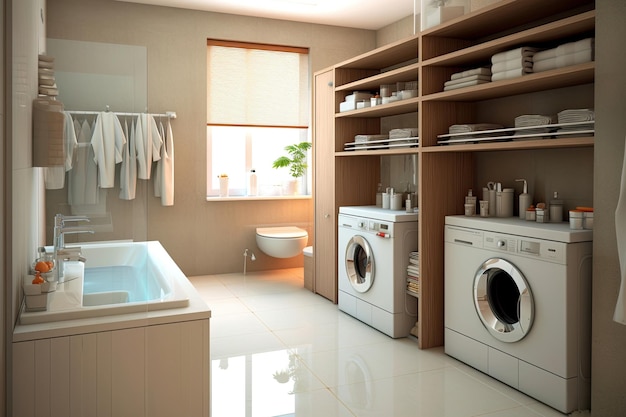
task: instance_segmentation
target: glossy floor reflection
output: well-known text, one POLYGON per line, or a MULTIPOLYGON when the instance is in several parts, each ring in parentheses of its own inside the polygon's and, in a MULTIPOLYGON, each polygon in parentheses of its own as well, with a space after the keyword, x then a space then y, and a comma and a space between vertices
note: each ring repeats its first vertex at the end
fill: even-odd
POLYGON ((560 417, 564 415, 445 355, 442 348, 419 350, 414 338, 392 339, 338 310, 337 306, 303 288, 302 268, 258 273, 213 275, 192 277, 191 281, 212 309, 211 328, 211 353, 212 417, 331 417, 335 416, 382 417, 460 417, 478 416, 499 417, 560 417))

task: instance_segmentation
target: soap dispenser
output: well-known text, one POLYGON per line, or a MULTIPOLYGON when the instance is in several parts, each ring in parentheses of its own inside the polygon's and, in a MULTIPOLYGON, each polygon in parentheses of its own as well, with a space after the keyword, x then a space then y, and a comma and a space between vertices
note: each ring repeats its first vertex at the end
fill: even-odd
POLYGON ((519 196, 519 219, 526 219, 526 212, 528 208, 532 205, 532 198, 528 192, 527 181, 524 179, 516 179, 515 182, 523 182, 523 192, 519 196))
POLYGON ((554 222, 558 223, 563 221, 563 201, 558 198, 558 192, 555 191, 553 195, 553 200, 550 201, 549 211, 550 213, 550 222, 554 222))

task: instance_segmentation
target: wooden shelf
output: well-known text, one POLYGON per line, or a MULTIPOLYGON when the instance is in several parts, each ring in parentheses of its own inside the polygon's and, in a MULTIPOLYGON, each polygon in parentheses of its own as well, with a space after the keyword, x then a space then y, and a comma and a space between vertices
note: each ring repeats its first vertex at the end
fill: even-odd
POLYGON ((398 41, 340 63, 335 66, 336 69, 349 68, 382 70, 389 67, 417 59, 418 43, 419 35, 414 35, 410 38, 398 41))
MULTIPOLYGON (((475 188, 479 169, 477 162, 490 158, 489 152, 543 150, 573 148, 593 148, 595 138, 591 136, 437 145, 437 135, 446 131, 452 124, 485 122, 477 119, 493 118, 495 123, 502 124, 524 112, 554 111, 561 105, 593 106, 593 90, 584 86, 592 86, 595 78, 595 63, 591 62, 450 91, 441 91, 453 73, 489 64, 494 54, 526 45, 552 48, 563 43, 595 36, 595 15, 593 0, 501 0, 496 3, 426 30, 421 33, 342 62, 332 67, 328 78, 318 80, 316 92, 326 92, 315 97, 324 101, 314 107, 316 120, 320 126, 314 134, 320 144, 317 149, 328 148, 326 152, 317 154, 316 169, 316 234, 316 266, 326 266, 325 277, 330 276, 337 266, 336 218, 339 206, 374 204, 373 192, 381 177, 381 156, 418 155, 417 179, 419 192, 419 221, 418 246, 420 253, 420 294, 406 293, 418 298, 418 338, 420 349, 443 345, 444 324, 444 253, 443 230, 446 215, 459 214, 463 209, 463 197, 469 189, 475 188), (344 146, 358 134, 378 134, 394 123, 413 124, 419 127, 419 146, 411 148, 345 151, 344 146), (337 112, 339 104, 352 91, 379 91, 380 85, 418 80, 418 97, 387 104, 344 112, 337 112), (324 258, 322 246, 333 247, 324 258), (330 236, 327 240, 317 242, 318 236, 330 236), (329 207, 322 208, 322 201, 329 207)), ((586 158, 590 152, 579 152, 586 158)))
POLYGON ((360 80, 349 83, 336 88, 336 91, 354 91, 359 90, 374 91, 379 91, 381 84, 395 84, 398 80, 405 81, 417 81, 419 65, 418 63, 414 63, 393 70, 387 71, 377 75, 360 80))
POLYGON ((496 81, 474 86, 431 94, 421 97, 422 101, 478 101, 534 92, 585 84, 594 82, 595 62, 586 63, 538 73, 532 73, 520 77, 504 80, 496 81))
POLYGON ((471 144, 455 144, 424 147, 419 150, 422 152, 474 152, 491 151, 514 150, 546 149, 580 147, 594 147, 594 137, 578 137, 576 138, 567 138, 547 139, 533 140, 501 141, 485 143, 471 144))
POLYGON ((422 62, 422 66, 464 66, 469 65, 478 66, 482 62, 488 62, 494 54, 523 45, 533 46, 538 45, 545 45, 557 41, 569 38, 576 35, 593 33, 595 25, 595 10, 587 12, 516 33, 442 55, 437 56, 422 62))
POLYGON ((518 27, 548 20, 556 21, 564 17, 564 13, 573 13, 580 8, 589 10, 593 8, 593 3, 588 0, 547 1, 543 0, 502 0, 497 3, 482 8, 470 13, 421 32, 421 37, 435 36, 445 38, 456 38, 477 39, 495 35, 502 32, 513 31, 518 27))
POLYGON ((364 156, 381 155, 379 156, 388 155, 398 155, 415 154, 419 153, 419 147, 414 147, 410 148, 402 148, 388 149, 372 150, 352 151, 348 151, 336 152, 334 156, 341 157, 355 157, 364 156))
POLYGON ((334 114, 336 118, 349 118, 356 117, 375 118, 413 112, 417 112, 419 99, 417 97, 409 99, 401 100, 386 104, 343 112, 334 114))

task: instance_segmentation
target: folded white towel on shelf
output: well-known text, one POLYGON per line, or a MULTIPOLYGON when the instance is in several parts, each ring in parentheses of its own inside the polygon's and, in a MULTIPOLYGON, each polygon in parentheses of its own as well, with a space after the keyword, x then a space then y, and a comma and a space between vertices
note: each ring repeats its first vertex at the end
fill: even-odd
POLYGON ((542 72, 558 68, 557 62, 557 58, 556 56, 552 58, 543 59, 539 61, 535 61, 533 64, 533 72, 542 72))
POLYGON ((553 124, 556 116, 548 115, 537 115, 531 114, 529 115, 521 115, 515 118, 515 127, 543 126, 544 125, 553 124))
POLYGON ((579 64, 593 61, 593 49, 586 49, 588 50, 578 51, 573 53, 565 54, 561 54, 557 55, 556 60, 557 67, 560 68, 567 66, 579 64))
POLYGON ((553 48, 541 51, 535 53, 533 57, 533 61, 536 63, 536 62, 548 59, 552 59, 556 57, 557 55, 557 48, 553 48))
POLYGON ((494 64, 500 62, 505 61, 516 58, 523 57, 531 57, 540 49, 532 47, 521 47, 515 49, 498 53, 493 55, 491 59, 493 65, 494 64))
POLYGON ((492 65, 492 73, 495 73, 514 69, 521 68, 532 68, 533 62, 533 57, 518 57, 509 60, 497 62, 492 65))
POLYGON ((396 129, 391 129, 389 132, 389 139, 410 138, 417 137, 418 135, 418 128, 394 128, 396 129))
POLYGON ((493 82, 494 81, 503 80, 512 78, 516 78, 533 72, 532 68, 516 68, 518 69, 513 69, 501 72, 493 73, 491 78, 493 82))
POLYGON ((485 75, 490 76, 491 74, 491 68, 489 67, 478 67, 480 68, 476 68, 456 73, 452 74, 451 76, 451 80, 477 75, 485 75))
POLYGON ((579 41, 566 43, 561 45, 557 46, 557 55, 569 54, 590 49, 594 49, 594 38, 587 38, 579 41))
POLYGON ((567 123, 582 122, 591 121, 595 120, 595 113, 593 109, 567 109, 562 111, 557 114, 558 119, 558 123, 567 123))
POLYGON ((502 125, 489 123, 478 123, 474 124, 457 124, 449 126, 449 133, 452 134, 465 133, 483 131, 487 130, 502 129, 503 127, 502 125))
POLYGON ((445 86, 448 86, 466 82, 471 81, 479 80, 490 81, 491 79, 491 75, 470 75, 472 76, 468 76, 460 78, 452 79, 444 83, 445 86))
POLYGON ((444 91, 448 91, 461 88, 488 83, 490 82, 490 80, 476 79, 477 80, 472 80, 458 83, 456 84, 444 86, 444 91))

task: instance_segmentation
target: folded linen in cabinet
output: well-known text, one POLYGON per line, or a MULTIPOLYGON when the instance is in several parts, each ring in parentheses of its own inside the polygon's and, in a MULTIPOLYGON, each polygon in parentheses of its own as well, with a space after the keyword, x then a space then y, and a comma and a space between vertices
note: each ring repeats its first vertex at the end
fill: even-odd
POLYGON ((391 129, 389 133, 389 138, 391 139, 408 138, 417 137, 418 135, 418 128, 397 128, 395 129, 391 129))
POLYGON ((558 68, 556 55, 555 57, 551 58, 544 59, 539 61, 535 61, 533 64, 533 72, 542 72, 558 68))
POLYGON ((574 42, 567 43, 557 46, 557 55, 571 54, 576 52, 585 51, 589 49, 594 49, 594 38, 588 38, 574 42))
POLYGON ((486 81, 490 81, 491 79, 491 75, 473 75, 469 76, 460 78, 452 79, 444 83, 444 86, 449 86, 467 82, 470 81, 481 80, 486 81))
POLYGON ((533 57, 518 57, 509 60, 497 62, 492 65, 492 73, 495 73, 514 69, 523 68, 532 68, 533 62, 533 57))
POLYGON ((390 137, 387 135, 368 135, 358 134, 360 135, 355 135, 355 142, 358 143, 363 143, 376 140, 382 140, 387 139, 390 137))
POLYGON ((492 74, 491 69, 490 67, 478 67, 480 68, 476 68, 456 73, 452 74, 450 80, 454 80, 467 77, 472 76, 478 75, 489 76, 492 74))
POLYGON ((535 53, 533 57, 533 62, 537 62, 543 60, 556 58, 557 54, 557 48, 553 48, 541 51, 535 53))
POLYGON ((515 118, 515 127, 543 126, 554 123, 555 116, 549 115, 521 115, 515 118))
POLYGON ((461 124, 451 125, 449 128, 449 133, 452 134, 465 133, 499 129, 503 128, 503 126, 499 124, 483 123, 479 123, 475 124, 461 124))
POLYGON ((486 80, 479 79, 475 80, 467 81, 451 85, 444 86, 444 91, 448 91, 452 90, 466 87, 471 86, 478 85, 491 82, 490 80, 486 80))
POLYGON ((493 55, 491 59, 493 65, 494 64, 500 62, 506 61, 511 59, 523 57, 532 57, 540 49, 531 47, 521 47, 515 49, 498 53, 493 55))
POLYGON ((556 64, 558 68, 589 62, 593 60, 593 49, 587 49, 587 50, 575 52, 569 54, 557 55, 556 60, 556 64))
POLYGON ((517 69, 513 69, 505 71, 494 73, 492 75, 492 81, 504 80, 507 79, 516 78, 533 72, 532 68, 519 68, 517 69))
POLYGON ((595 113, 593 109, 567 109, 562 111, 557 114, 558 119, 558 123, 565 123, 582 122, 591 121, 595 120, 595 113))

